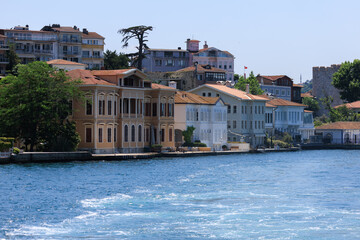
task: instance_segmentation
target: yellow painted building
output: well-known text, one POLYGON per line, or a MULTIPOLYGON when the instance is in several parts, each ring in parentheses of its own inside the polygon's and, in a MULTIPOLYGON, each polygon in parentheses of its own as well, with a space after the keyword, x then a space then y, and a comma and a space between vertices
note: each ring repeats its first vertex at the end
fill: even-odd
POLYGON ((136 69, 108 70, 93 70, 95 71, 77 69, 66 73, 73 79, 80 79, 83 83, 80 88, 85 92, 85 98, 84 102, 74 102, 72 119, 76 122, 77 130, 81 137, 79 149, 92 151, 94 153, 141 152, 150 148, 152 144, 160 144, 165 148, 169 147, 174 148, 174 101, 175 89, 165 86, 154 84, 145 79, 147 75, 136 69))

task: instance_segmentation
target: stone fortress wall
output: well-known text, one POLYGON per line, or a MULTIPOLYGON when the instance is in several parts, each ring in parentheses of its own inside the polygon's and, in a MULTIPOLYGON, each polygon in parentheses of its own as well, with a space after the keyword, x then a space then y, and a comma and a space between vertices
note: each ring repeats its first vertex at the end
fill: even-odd
MULTIPOLYGON (((319 100, 322 98, 329 96, 333 97, 333 100, 332 107, 342 104, 343 102, 340 98, 339 90, 337 89, 331 84, 332 80, 332 75, 339 70, 341 64, 334 64, 329 67, 319 66, 321 67, 313 67, 313 78, 312 82, 313 86, 312 94, 319 100)), ((328 112, 321 104, 321 108, 319 112, 321 116, 323 114, 328 114, 328 112)))

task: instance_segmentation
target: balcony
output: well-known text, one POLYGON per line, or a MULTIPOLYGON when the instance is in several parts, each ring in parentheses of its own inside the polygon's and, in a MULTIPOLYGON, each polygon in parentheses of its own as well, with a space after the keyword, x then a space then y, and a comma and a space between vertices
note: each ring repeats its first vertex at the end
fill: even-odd
POLYGON ((79 52, 77 51, 63 51, 63 54, 66 55, 79 55, 79 52))
POLYGON ((0 50, 9 50, 9 46, 7 45, 0 45, 0 50))
POLYGON ((34 53, 41 54, 53 54, 53 50, 36 50, 38 49, 34 50, 34 53))
POLYGON ((77 39, 61 39, 61 42, 64 43, 81 43, 81 41, 77 39))
POLYGON ((0 64, 8 64, 9 63, 9 59, 5 58, 0 58, 0 64))
POLYGON ((96 56, 84 55, 81 57, 86 58, 98 59, 102 59, 105 57, 103 56, 96 56))

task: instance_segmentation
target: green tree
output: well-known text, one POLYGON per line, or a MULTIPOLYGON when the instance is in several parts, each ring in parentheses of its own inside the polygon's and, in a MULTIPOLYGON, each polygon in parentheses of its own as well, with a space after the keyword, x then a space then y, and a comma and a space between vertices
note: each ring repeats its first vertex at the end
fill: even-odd
POLYGON ((182 134, 184 137, 185 144, 183 145, 190 146, 191 146, 192 142, 192 139, 193 133, 195 129, 196 128, 192 126, 188 126, 186 130, 182 131, 182 134))
POLYGON ((237 82, 234 86, 235 89, 240 89, 238 90, 246 91, 246 85, 249 84, 249 89, 250 93, 256 95, 260 95, 264 93, 263 89, 262 91, 259 84, 259 83, 254 74, 252 70, 248 78, 246 79, 245 80, 243 76, 239 76, 239 80, 237 82))
POLYGON ((77 147, 78 141, 70 139, 72 137, 78 138, 74 128, 70 128, 72 123, 67 120, 71 110, 71 101, 81 98, 81 92, 78 86, 79 81, 70 81, 65 72, 54 69, 44 62, 33 62, 26 65, 19 65, 17 72, 18 76, 10 75, 0 80, 0 136, 9 136, 24 140, 26 147, 30 146, 30 151, 33 151, 35 147, 42 143, 49 149, 53 148, 52 144, 56 143, 54 140, 62 137, 73 143, 72 148, 77 147))
POLYGON ((139 25, 141 26, 137 26, 121 29, 117 32, 123 35, 122 44, 123 42, 123 47, 128 47, 129 40, 134 39, 138 40, 138 46, 136 47, 138 51, 139 52, 127 54, 128 57, 132 59, 132 65, 140 70, 142 70, 142 61, 146 56, 144 52, 144 50, 148 48, 146 44, 147 40, 147 36, 148 32, 153 30, 153 26, 149 26, 139 25))
POLYGON ((340 68, 337 72, 333 74, 333 79, 332 83, 334 87, 340 90, 340 97, 344 100, 350 102, 356 101, 360 99, 360 60, 356 59, 352 62, 346 62, 342 63, 340 68))
POLYGON ((305 105, 307 105, 306 110, 310 110, 314 112, 314 113, 316 116, 317 112, 320 108, 318 101, 315 99, 313 98, 305 97, 302 99, 302 103, 305 105))
POLYGON ((7 58, 9 62, 6 67, 7 73, 13 73, 15 66, 19 64, 20 63, 20 59, 16 53, 14 44, 10 44, 9 46, 9 50, 6 51, 6 58, 7 58))
POLYGON ((115 51, 106 50, 104 54, 104 66, 106 70, 122 69, 130 67, 129 66, 129 59, 125 54, 121 53, 118 54, 115 49, 115 51))

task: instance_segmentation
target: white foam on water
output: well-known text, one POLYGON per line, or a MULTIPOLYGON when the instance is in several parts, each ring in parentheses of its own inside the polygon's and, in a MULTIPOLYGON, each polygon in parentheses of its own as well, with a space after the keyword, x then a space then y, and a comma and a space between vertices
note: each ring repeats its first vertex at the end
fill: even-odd
POLYGON ((80 201, 83 207, 95 208, 104 207, 104 205, 109 204, 115 203, 122 200, 127 200, 132 198, 131 196, 124 194, 118 193, 116 195, 100 199, 92 198, 94 199, 88 199, 82 200, 80 201))

